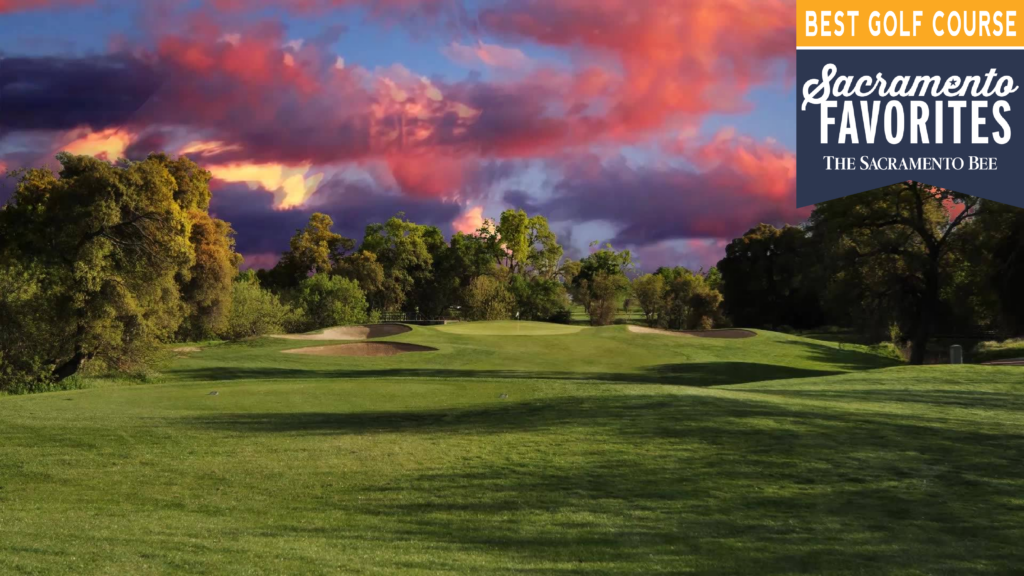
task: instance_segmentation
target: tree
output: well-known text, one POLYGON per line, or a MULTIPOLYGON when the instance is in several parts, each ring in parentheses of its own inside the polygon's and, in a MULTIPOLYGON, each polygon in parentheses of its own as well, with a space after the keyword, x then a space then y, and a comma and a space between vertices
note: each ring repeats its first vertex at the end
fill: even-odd
POLYGON ((205 212, 208 210, 212 195, 209 188, 209 183, 212 178, 211 173, 198 165, 186 156, 173 159, 162 153, 158 153, 149 155, 149 160, 162 165, 171 175, 175 182, 174 199, 181 209, 186 211, 197 210, 205 212))
POLYGON ((539 277, 527 277, 516 273, 509 279, 509 289, 515 298, 515 309, 520 319, 529 320, 548 320, 567 308, 569 303, 564 286, 556 280, 539 277))
POLYGON ((303 281, 299 288, 297 299, 303 310, 308 330, 351 324, 365 323, 367 316, 367 304, 364 294, 355 281, 343 277, 324 274, 316 274, 303 281))
POLYGON ((712 270, 716 272, 714 277, 710 270, 706 278, 708 285, 718 284, 723 294, 726 311, 736 325, 775 328, 783 325, 805 328, 819 326, 823 320, 822 300, 824 289, 822 254, 820 242, 810 237, 804 228, 786 226, 780 229, 766 224, 760 224, 726 246, 726 256, 712 270))
POLYGON ((47 346, 61 335, 61 320, 55 313, 55 294, 45 292, 41 284, 42 271, 27 268, 16 260, 6 262, 0 269, 0 393, 20 393, 46 391, 53 382, 53 365, 48 363, 44 354, 47 346))
POLYGON ((693 298, 700 291, 707 288, 703 285, 703 278, 684 268, 671 269, 671 274, 662 271, 663 277, 669 275, 672 279, 666 283, 666 304, 665 323, 670 329, 680 330, 692 328, 691 322, 693 318, 693 298))
POLYGON ((724 281, 720 270, 716 267, 711 267, 704 276, 705 278, 705 282, 710 289, 719 291, 721 292, 724 281))
MULTIPOLYGON (((598 302, 603 307, 600 313, 603 317, 608 315, 607 307, 611 305, 612 317, 619 298, 628 294, 629 286, 625 273, 633 267, 632 254, 627 250, 616 252, 610 244, 605 244, 575 264, 563 267, 563 274, 568 273, 572 276, 569 293, 575 303, 581 304, 594 321, 593 305, 598 302), (614 290, 614 295, 610 294, 609 289, 614 290), (598 278, 603 278, 599 286, 598 278)), ((599 246, 596 242, 591 244, 592 248, 599 246)))
POLYGON ((691 329, 711 330, 715 325, 723 298, 720 292, 712 288, 704 281, 699 284, 690 297, 688 322, 691 329))
POLYGON ((965 224, 975 216, 979 198, 910 181, 819 204, 811 215, 810 230, 816 241, 827 247, 833 267, 833 279, 840 277, 844 267, 875 264, 894 273, 885 276, 882 283, 867 283, 867 291, 875 294, 897 292, 907 299, 901 318, 908 329, 902 331, 910 335, 912 364, 922 364, 939 313, 943 277, 952 264, 949 251, 965 224), (959 212, 952 217, 949 205, 959 206, 959 212))
POLYGON ((312 274, 331 272, 342 260, 347 252, 355 247, 354 241, 330 230, 334 223, 330 216, 320 213, 313 213, 305 227, 296 231, 295 235, 291 238, 289 251, 285 252, 279 262, 265 277, 268 282, 279 288, 287 288, 297 286, 312 274))
POLYGON ((599 271, 588 284, 590 305, 589 313, 592 325, 597 326, 609 325, 614 323, 618 299, 628 291, 629 285, 626 275, 618 274, 610 274, 604 271, 599 271))
MULTIPOLYGON (((961 256, 958 260, 958 267, 972 266, 977 270, 966 288, 971 298, 984 298, 984 303, 972 302, 970 308, 973 315, 988 318, 991 326, 1009 337, 1024 335, 1024 300, 1021 296, 1021 288, 1024 284, 1024 209, 985 200, 980 206, 975 220, 965 232, 968 239, 960 249, 961 256), (981 314, 979 308, 985 308, 981 314)), ((962 296, 957 302, 964 302, 962 296)))
POLYGON ((666 311, 666 283, 663 275, 647 274, 632 280, 633 292, 649 326, 656 327, 666 311))
POLYGON ((179 290, 185 309, 185 317, 178 332, 179 339, 198 340, 212 337, 225 329, 230 313, 234 279, 237 275, 242 258, 234 249, 234 232, 228 223, 211 217, 204 210, 192 209, 187 213, 191 224, 190 241, 194 255, 194 265, 179 276, 179 290))
POLYGON ((417 281, 424 282, 430 277, 433 264, 430 245, 436 243, 438 238, 443 242, 443 237, 436 227, 423 226, 404 219, 404 214, 400 213, 382 224, 372 224, 367 226, 361 249, 375 254, 384 271, 384 278, 380 295, 381 312, 396 311, 407 307, 409 312, 414 312, 416 306, 413 294, 417 281))
POLYGON ((471 320, 501 320, 510 318, 515 303, 513 295, 509 291, 506 284, 493 276, 485 275, 473 279, 467 288, 465 297, 467 318, 471 320))
POLYGON ((502 213, 497 226, 486 224, 477 233, 487 248, 486 251, 496 258, 497 263, 507 268, 514 274, 552 278, 558 273, 558 266, 563 254, 563 248, 557 243, 557 237, 550 229, 545 217, 537 215, 530 217, 522 210, 507 210, 502 213))
POLYGON ((45 337, 28 351, 33 357, 27 364, 48 366, 53 379, 61 380, 76 373, 90 358, 121 367, 138 361, 160 341, 171 339, 184 314, 174 277, 194 264, 190 220, 175 200, 176 182, 164 164, 156 158, 117 167, 94 158, 63 153, 57 156, 62 166, 59 179, 48 169, 22 171, 13 199, 0 213, 0 267, 14 266, 32 278, 25 285, 33 285, 38 303, 49 307, 45 337))
POLYGON ((344 278, 350 279, 356 282, 364 293, 370 310, 383 310, 386 297, 383 293, 385 275, 383 266, 378 262, 377 257, 374 253, 361 250, 343 258, 335 269, 334 273, 344 278))

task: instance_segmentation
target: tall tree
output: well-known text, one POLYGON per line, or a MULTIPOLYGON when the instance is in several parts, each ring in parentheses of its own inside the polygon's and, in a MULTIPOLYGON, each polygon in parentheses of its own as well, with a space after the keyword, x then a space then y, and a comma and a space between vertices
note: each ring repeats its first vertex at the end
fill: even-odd
POLYGON ((190 242, 194 253, 194 264, 187 270, 180 274, 178 279, 181 298, 186 309, 185 318, 179 330, 179 339, 194 340, 210 338, 223 331, 227 325, 232 300, 233 282, 238 273, 238 267, 243 258, 235 250, 234 232, 228 223, 211 217, 204 211, 192 208, 187 214, 191 224, 190 242))
POLYGON ((605 308, 610 305, 614 307, 618 298, 626 295, 630 287, 625 273, 633 268, 632 254, 629 250, 617 251, 609 244, 601 245, 595 242, 590 245, 593 251, 586 257, 568 266, 563 266, 563 274, 568 273, 572 275, 569 293, 575 302, 583 306, 587 313, 591 315, 591 308, 599 299, 602 306, 602 311, 606 312, 605 308), (614 291, 615 296, 609 296, 614 291), (609 299, 614 300, 609 305, 609 299), (600 277, 601 283, 596 282, 600 277))
POLYGON ((94 158, 61 153, 59 178, 46 168, 22 172, 13 198, 0 213, 0 267, 15 264, 31 276, 41 305, 47 306, 59 323, 48 325, 46 340, 37 342, 33 352, 59 381, 77 372, 86 360, 98 358, 115 363, 137 358, 160 339, 168 339, 178 327, 183 313, 174 276, 190 269, 195 259, 190 242, 191 222, 173 196, 179 187, 163 162, 153 159, 117 167, 94 158))
POLYGON ((963 248, 960 260, 977 268, 978 275, 968 287, 973 298, 990 298, 994 302, 973 303, 971 308, 976 316, 984 316, 978 308, 984 308, 991 318, 992 327, 1009 336, 1024 335, 1024 298, 1021 291, 1024 286, 1024 209, 985 200, 979 208, 976 219, 965 232, 969 239, 963 248))
POLYGON ((736 325, 775 328, 785 325, 804 328, 819 326, 823 320, 821 301, 824 286, 821 277, 821 251, 818 243, 801 227, 786 226, 780 229, 766 224, 760 224, 726 246, 726 255, 713 270, 719 273, 714 276, 709 272, 707 279, 709 284, 719 284, 724 298, 725 309, 736 325))
POLYGON ((296 231, 289 243, 289 250, 283 254, 277 265, 266 276, 267 282, 280 288, 296 287, 310 275, 320 273, 330 273, 355 246, 354 240, 332 231, 334 222, 330 216, 320 213, 313 213, 305 227, 296 231))
POLYGON ((539 215, 531 217, 523 210, 506 210, 501 215, 499 222, 495 225, 486 225, 477 233, 499 263, 507 268, 514 274, 522 274, 552 278, 557 274, 559 263, 563 254, 563 248, 558 244, 556 235, 551 231, 547 219, 539 215))
POLYGON ((905 311, 904 319, 911 344, 911 364, 922 364, 939 313, 944 269, 955 264, 948 256, 957 234, 963 229, 963 225, 975 216, 979 201, 977 197, 910 181, 819 204, 810 217, 810 230, 816 240, 826 246, 835 265, 834 274, 844 266, 876 261, 898 269, 899 286, 894 287, 891 281, 870 287, 874 292, 898 290, 907 297, 909 306, 905 311))
POLYGON ((361 250, 353 254, 344 257, 335 269, 335 274, 355 281, 364 293, 370 310, 380 311, 384 309, 384 301, 387 297, 383 294, 385 273, 383 265, 377 260, 376 254, 363 250, 361 250))
POLYGON ((665 312, 666 306, 665 296, 666 284, 664 276, 657 274, 647 274, 636 278, 632 282, 633 293, 643 312, 648 325, 652 327, 658 325, 665 312))
POLYGON ((372 224, 367 226, 361 249, 375 254, 384 271, 384 276, 381 301, 382 311, 396 311, 404 308, 407 312, 415 312, 411 309, 416 307, 413 291, 418 280, 422 282, 430 277, 433 263, 432 248, 435 248, 439 237, 443 240, 440 231, 435 227, 419 225, 405 219, 404 213, 400 213, 382 224, 372 224))

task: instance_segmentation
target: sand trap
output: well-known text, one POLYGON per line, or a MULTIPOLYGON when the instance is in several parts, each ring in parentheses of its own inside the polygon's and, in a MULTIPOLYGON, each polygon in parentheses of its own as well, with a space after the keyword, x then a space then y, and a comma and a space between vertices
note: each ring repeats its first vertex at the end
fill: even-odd
POLYGON ((175 348, 170 351, 180 353, 189 353, 200 352, 202 349, 198 347, 190 346, 182 347, 175 348))
POLYGON ((300 334, 278 335, 272 336, 276 338, 294 340, 314 340, 318 341, 329 340, 362 340, 387 337, 412 331, 411 327, 399 324, 377 324, 376 325, 346 326, 330 328, 316 334, 300 334))
POLYGON ((344 356, 367 357, 390 356, 407 353, 437 351, 435 348, 404 343, 380 342, 367 342, 362 343, 321 346, 287 350, 282 351, 287 354, 296 354, 320 356, 344 356))
POLYGON ((630 325, 627 330, 635 333, 667 335, 674 336, 726 339, 748 338, 756 336, 756 333, 752 331, 739 329, 727 329, 703 331, 675 331, 656 329, 638 326, 630 325))

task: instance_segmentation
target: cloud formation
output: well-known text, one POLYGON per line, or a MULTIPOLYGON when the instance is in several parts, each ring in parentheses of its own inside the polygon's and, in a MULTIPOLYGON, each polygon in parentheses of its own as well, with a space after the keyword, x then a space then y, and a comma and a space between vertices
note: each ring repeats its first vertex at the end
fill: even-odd
MULTIPOLYGON (((472 228, 486 206, 502 202, 541 211, 566 226, 603 221, 615 227, 615 241, 668 257, 688 240, 711 246, 760 222, 797 222, 807 214, 793 207, 794 154, 773 141, 750 139, 737 130, 702 136, 706 117, 750 112, 754 89, 784 82, 793 65, 793 3, 779 0, 515 0, 205 0, 183 6, 153 0, 144 4, 137 19, 144 33, 112 38, 110 54, 37 58, 13 55, 0 69, 0 162, 15 166, 45 158, 62 148, 108 158, 140 158, 153 151, 187 154, 215 174, 215 208, 232 219, 251 254, 274 254, 312 209, 329 210, 346 222, 389 217, 400 207, 448 230, 472 228), (338 39, 354 30, 334 21, 300 40, 289 34, 288 15, 306 18, 364 13, 370 22, 403 27, 421 44, 472 70, 461 76, 419 72, 399 61, 387 66, 368 66, 335 51, 338 39), (362 171, 363 179, 347 181, 332 175, 349 170, 362 171), (266 10, 286 15, 282 21, 267 20, 266 10), (248 227, 263 231, 264 239, 249 238, 248 227)), ((0 13, 91 2, 0 0, 0 13)))

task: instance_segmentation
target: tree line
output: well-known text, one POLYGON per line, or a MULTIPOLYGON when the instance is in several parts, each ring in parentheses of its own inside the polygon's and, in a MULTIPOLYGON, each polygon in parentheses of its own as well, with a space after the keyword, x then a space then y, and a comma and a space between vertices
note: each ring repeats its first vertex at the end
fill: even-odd
POLYGON ((873 337, 899 330, 912 345, 915 362, 935 330, 982 326, 1015 335, 1024 329, 1024 309, 1018 296, 1024 273, 1024 211, 909 182, 818 205, 805 226, 777 228, 762 224, 729 244, 725 258, 708 272, 670 266, 643 275, 629 251, 598 244, 581 260, 567 259, 545 217, 509 209, 473 233, 446 237, 438 227, 412 223, 401 214, 368 226, 359 242, 335 232, 330 216, 317 213, 291 239, 278 264, 269 270, 243 271, 230 224, 209 216, 210 174, 188 159, 155 154, 142 161, 114 163, 61 153, 59 174, 43 168, 17 171, 14 196, 0 211, 0 392, 38 391, 62 386, 85 370, 128 372, 147 366, 162 343, 217 339, 240 339, 278 332, 303 332, 337 325, 374 322, 393 314, 485 320, 508 319, 572 322, 571 306, 581 307, 593 325, 611 324, 622 307, 637 306, 650 325, 672 329, 706 329, 731 325, 780 329, 843 325, 873 337))

